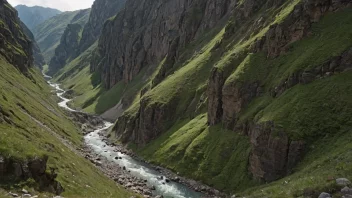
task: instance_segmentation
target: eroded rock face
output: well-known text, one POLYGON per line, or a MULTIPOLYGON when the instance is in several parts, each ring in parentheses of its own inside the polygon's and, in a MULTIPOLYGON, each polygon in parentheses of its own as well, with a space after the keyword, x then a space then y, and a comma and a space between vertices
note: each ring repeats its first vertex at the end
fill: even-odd
MULTIPOLYGON (((252 52, 266 51, 269 57, 275 57, 285 52, 287 45, 303 38, 308 33, 312 23, 317 22, 324 13, 337 10, 343 7, 350 6, 352 2, 341 0, 332 1, 326 0, 308 0, 295 6, 294 11, 279 25, 272 25, 266 35, 257 41, 252 47, 252 52)), ((235 82, 222 86, 225 81, 214 77, 221 74, 214 72, 209 79, 208 93, 209 101, 208 106, 209 122, 213 125, 220 122, 219 118, 224 114, 222 121, 226 123, 233 122, 232 126, 236 124, 236 115, 255 97, 260 95, 260 89, 259 82, 250 84, 245 82, 235 82), (219 84, 223 87, 222 94, 213 94, 219 91, 219 84), (220 104, 222 104, 222 110, 219 109, 220 104)), ((348 53, 350 52, 345 52, 342 56, 330 61, 327 65, 328 69, 325 67, 319 66, 316 71, 303 71, 293 75, 284 82, 282 86, 291 87, 301 82, 306 83, 310 82, 320 75, 324 75, 329 72, 334 72, 336 68, 346 68, 350 60, 348 53), (344 57, 344 61, 341 65, 346 65, 341 67, 339 61, 344 57)), ((244 17, 248 17, 250 13, 257 9, 253 5, 255 0, 246 2, 243 6, 246 9, 240 9, 237 15, 238 20, 244 17)), ((279 87, 275 92, 279 94, 283 90, 279 87)), ((282 1, 275 2, 271 1, 269 2, 276 4, 282 3, 282 1)), ((231 32, 231 29, 226 30, 231 32)))
POLYGON ((77 48, 79 44, 80 32, 82 30, 82 26, 79 24, 69 24, 66 28, 61 38, 60 44, 55 50, 55 54, 53 58, 51 60, 49 66, 50 70, 47 74, 52 75, 62 68, 63 68, 66 63, 67 60, 76 53, 77 48))
MULTIPOLYGON (((280 178, 289 173, 292 169, 301 159, 304 153, 304 142, 290 140, 283 129, 275 129, 274 123, 254 124, 239 126, 237 122, 239 113, 244 110, 251 101, 255 98, 262 95, 262 89, 259 82, 232 82, 224 84, 227 77, 223 72, 214 70, 209 78, 208 91, 208 120, 210 125, 221 123, 230 130, 239 131, 249 135, 253 149, 249 162, 250 164, 250 171, 254 177, 266 181, 272 181, 280 178)), ((269 58, 274 58, 285 53, 289 44, 299 40, 308 35, 312 24, 319 21, 323 15, 351 5, 351 1, 339 0, 307 0, 296 5, 292 13, 283 21, 279 24, 272 25, 266 35, 252 44, 251 52, 266 52, 269 58)), ((300 83, 304 84, 312 82, 316 79, 325 77, 351 69, 351 50, 346 50, 341 56, 335 57, 323 64, 311 70, 299 71, 295 73, 271 91, 273 97, 281 94, 287 89, 300 83)), ((236 15, 236 18, 239 22, 254 13, 257 8, 254 0, 245 3, 236 15)), ((226 29, 225 36, 235 31, 230 27, 226 29)), ((271 1, 266 3, 280 4, 283 1, 271 1)))
POLYGON ((223 112, 222 121, 224 123, 225 127, 231 130, 235 130, 236 122, 237 124, 238 115, 241 111, 243 109, 249 104, 251 100, 261 94, 261 88, 258 82, 251 83, 247 83, 239 82, 235 81, 224 85, 222 89, 222 108, 223 112))
POLYGON ((222 102, 222 88, 225 82, 225 78, 223 72, 217 68, 214 68, 211 73, 210 79, 209 81, 207 93, 208 97, 208 103, 211 104, 208 108, 208 122, 210 125, 214 125, 217 123, 221 122, 223 113, 222 102))
POLYGON ((252 146, 252 152, 249 161, 250 166, 249 168, 254 177, 268 182, 276 180, 290 173, 292 169, 302 158, 304 154, 304 148, 305 144, 304 141, 291 141, 283 130, 276 128, 272 122, 269 122, 261 124, 255 124, 250 127, 248 135, 249 135, 252 146))
POLYGON ((150 105, 148 99, 143 99, 141 102, 141 106, 139 111, 137 115, 131 116, 123 116, 118 119, 118 121, 113 130, 115 130, 118 138, 124 143, 133 142, 139 145, 144 145, 148 143, 152 140, 156 138, 160 135, 167 130, 168 127, 166 123, 170 122, 174 117, 174 108, 176 105, 176 101, 171 102, 163 105, 154 103, 150 105))
MULTIPOLYGON (((166 57, 166 61, 177 61, 178 56, 177 52, 200 34, 207 27, 213 27, 214 21, 218 21, 220 16, 225 17, 234 3, 233 1, 172 1, 168 2, 157 1, 151 2, 147 0, 137 2, 132 0, 126 3, 126 9, 118 15, 116 19, 107 23, 104 28, 104 33, 101 38, 96 56, 92 62, 90 70, 101 72, 102 80, 108 89, 121 80, 128 82, 144 67, 158 63, 166 57), (189 14, 200 10, 202 14, 189 18, 189 14), (169 11, 166 16, 165 7, 178 8, 169 11), (214 13, 223 13, 218 15, 214 13)), ((276 180, 290 173, 303 156, 305 152, 305 141, 292 141, 286 134, 284 129, 278 128, 271 122, 258 124, 251 120, 251 124, 237 125, 238 114, 255 98, 262 95, 263 90, 260 82, 232 82, 225 84, 229 74, 218 69, 213 69, 208 83, 208 121, 211 126, 222 122, 228 128, 248 135, 253 148, 249 161, 249 170, 254 177, 266 181, 276 180)), ((345 1, 320 1, 308 0, 297 5, 287 19, 279 25, 273 25, 265 36, 257 41, 252 47, 252 52, 267 52, 269 58, 274 58, 286 51, 286 46, 292 42, 299 40, 308 34, 312 23, 320 19, 321 15, 340 8, 335 6, 347 6, 349 2, 345 1), (320 7, 319 12, 312 7, 320 7)), ((172 120, 172 103, 164 104, 149 104, 146 99, 142 99, 140 105, 138 113, 134 115, 124 115, 120 117, 114 129, 117 135, 124 143, 131 142, 138 144, 146 144, 165 131, 165 124, 172 120)), ((263 1, 247 1, 234 12, 235 16, 239 16, 237 23, 242 22, 263 6, 273 5, 278 6, 284 2, 279 0, 263 1)), ((306 70, 302 76, 303 82, 309 82, 312 77, 306 70)), ((160 82, 167 72, 167 68, 163 68, 156 83, 160 82)), ((342 58, 344 63, 339 65, 347 65, 351 64, 351 59, 346 57, 342 58)), ((227 28, 225 37, 234 33, 237 29, 227 28)), ((297 77, 293 76, 291 85, 294 85, 297 77)), ((336 60, 328 64, 337 65, 336 60)))
POLYGON ((28 68, 32 66, 33 64, 32 48, 32 44, 23 31, 20 25, 21 23, 18 17, 17 11, 9 5, 6 0, 0 0, 0 54, 5 57, 7 61, 15 66, 22 72, 26 72, 28 68))
POLYGON ((91 10, 90 16, 88 21, 84 27, 82 34, 82 38, 80 42, 79 51, 83 52, 91 46, 99 37, 101 33, 101 31, 106 20, 114 16, 120 11, 123 9, 125 4, 126 0, 95 0, 91 10))
POLYGON ((36 41, 35 40, 33 33, 29 30, 25 24, 21 22, 21 26, 23 30, 26 35, 30 40, 32 43, 33 56, 34 60, 34 65, 41 69, 46 64, 44 58, 38 45, 36 41))
POLYGON ((86 23, 90 9, 85 9, 77 13, 71 21, 71 24, 68 24, 61 38, 59 46, 55 49, 55 54, 50 61, 49 66, 49 71, 46 73, 51 76, 52 76, 58 71, 65 66, 68 61, 72 60, 78 56, 80 52, 79 50, 79 46, 81 37, 81 32, 85 23, 86 23))
POLYGON ((332 12, 352 5, 351 1, 341 0, 307 0, 302 2, 295 6, 294 10, 289 15, 282 23, 272 25, 269 30, 263 38, 259 39, 253 47, 254 52, 265 50, 267 53, 268 57, 274 58, 286 52, 288 45, 305 37, 309 32, 312 24, 319 21, 322 16, 328 12, 332 12))
POLYGON ((207 29, 214 27, 229 11, 229 5, 236 0, 185 0, 165 1, 143 0, 132 0, 126 2, 125 9, 118 14, 115 19, 106 23, 99 44, 96 55, 93 59, 91 65, 91 71, 100 71, 102 80, 106 88, 110 88, 118 82, 122 80, 129 82, 140 72, 143 67, 158 64, 166 55, 170 55, 169 59, 177 58, 176 52, 200 35, 207 29))
POLYGON ((55 169, 47 170, 47 163, 48 157, 36 157, 27 161, 20 161, 10 158, 6 158, 0 155, 0 182, 13 181, 24 181, 32 177, 39 185, 40 190, 50 192, 55 194, 60 195, 64 190, 61 184, 56 180, 57 174, 55 173, 55 169))

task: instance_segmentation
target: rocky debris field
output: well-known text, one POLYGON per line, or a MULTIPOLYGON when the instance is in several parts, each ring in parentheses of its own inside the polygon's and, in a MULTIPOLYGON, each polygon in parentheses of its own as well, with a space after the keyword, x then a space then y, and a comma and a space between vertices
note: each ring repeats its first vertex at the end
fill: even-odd
MULTIPOLYGON (((348 179, 344 178, 339 178, 337 179, 336 180, 336 186, 339 188, 341 188, 340 192, 336 192, 343 198, 352 198, 352 192, 351 183, 348 179)), ((318 198, 329 198, 336 197, 338 196, 333 196, 329 193, 325 192, 322 192, 319 196, 318 198)))

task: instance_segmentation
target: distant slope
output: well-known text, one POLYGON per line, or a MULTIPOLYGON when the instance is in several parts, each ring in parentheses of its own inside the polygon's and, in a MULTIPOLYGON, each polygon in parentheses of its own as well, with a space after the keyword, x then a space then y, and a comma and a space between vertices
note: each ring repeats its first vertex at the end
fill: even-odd
POLYGON ((20 18, 23 23, 32 31, 38 25, 48 19, 61 13, 62 12, 56 9, 41 7, 39 6, 29 7, 25 5, 19 5, 15 7, 18 12, 20 18))
POLYGON ((42 52, 46 62, 50 62, 50 60, 53 56, 56 48, 59 44, 62 36, 68 24, 75 23, 85 23, 88 19, 89 15, 87 10, 79 10, 81 11, 65 12, 60 14, 56 16, 51 18, 43 23, 39 25, 34 29, 33 33, 38 44, 42 52), (83 13, 85 17, 79 17, 83 13))
POLYGON ((49 86, 44 80, 39 70, 33 67, 33 59, 29 40, 23 32, 15 10, 5 0, 0 0, 0 71, 0 85, 1 89, 0 98, 0 198, 9 192, 17 192, 24 188, 30 191, 32 195, 40 195, 40 197, 52 197, 57 194, 66 197, 129 197, 133 195, 105 176, 87 160, 76 153, 75 148, 79 148, 82 143, 82 135, 77 127, 68 117, 66 112, 57 106, 57 100, 49 86))

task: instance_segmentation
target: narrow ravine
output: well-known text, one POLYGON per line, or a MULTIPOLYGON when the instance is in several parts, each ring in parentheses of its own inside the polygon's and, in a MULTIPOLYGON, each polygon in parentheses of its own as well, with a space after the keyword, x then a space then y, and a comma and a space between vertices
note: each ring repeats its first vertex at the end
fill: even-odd
MULTIPOLYGON (((153 196, 161 195, 165 198, 198 198, 203 197, 203 194, 199 193, 185 185, 175 182, 170 179, 166 177, 146 163, 139 161, 128 155, 124 154, 120 152, 115 152, 119 149, 114 146, 108 145, 103 139, 101 132, 106 130, 110 128, 113 124, 105 121, 105 127, 101 127, 93 132, 89 133, 84 137, 86 145, 92 149, 97 155, 105 158, 109 161, 114 163, 118 165, 135 177, 140 179, 146 181, 147 185, 156 189, 153 192, 153 196)), ((57 95, 62 101, 58 103, 59 106, 67 110, 73 112, 77 111, 71 108, 67 105, 71 100, 63 97, 65 90, 61 89, 59 84, 53 83, 50 81, 51 77, 46 75, 43 76, 48 80, 49 85, 55 89, 57 95)))

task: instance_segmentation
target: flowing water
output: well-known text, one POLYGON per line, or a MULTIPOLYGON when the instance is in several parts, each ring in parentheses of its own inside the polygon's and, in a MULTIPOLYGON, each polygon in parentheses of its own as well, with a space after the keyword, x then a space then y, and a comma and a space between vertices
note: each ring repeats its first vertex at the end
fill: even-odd
MULTIPOLYGON (((199 198, 203 195, 191 189, 186 186, 172 181, 166 182, 166 177, 152 168, 147 164, 140 161, 136 160, 129 156, 118 152, 113 151, 117 149, 115 147, 107 145, 99 134, 102 131, 106 130, 112 126, 112 123, 106 122, 104 127, 95 131, 90 133, 84 137, 86 144, 92 148, 98 155, 105 157, 110 161, 114 162, 122 167, 124 167, 134 176, 141 179, 146 180, 149 186, 155 186, 156 190, 154 192, 155 195, 162 195, 166 198, 199 198), (122 157, 122 159, 114 159, 117 157, 122 157)), ((67 104, 70 100, 63 97, 65 90, 61 89, 59 84, 51 83, 49 80, 48 82, 51 86, 56 89, 57 95, 62 101, 57 105, 70 111, 77 111, 70 108, 67 104)), ((45 79, 50 79, 51 77, 44 75, 45 79)))

